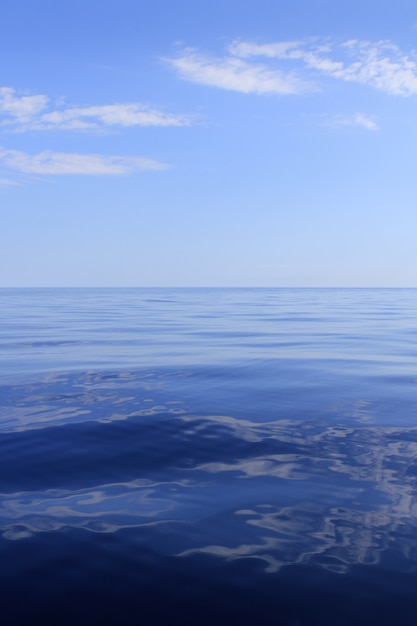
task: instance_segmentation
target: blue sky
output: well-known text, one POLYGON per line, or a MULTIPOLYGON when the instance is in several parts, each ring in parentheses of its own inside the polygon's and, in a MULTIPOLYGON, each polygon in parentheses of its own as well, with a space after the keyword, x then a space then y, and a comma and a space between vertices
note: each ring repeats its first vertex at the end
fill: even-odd
POLYGON ((0 90, 0 286, 334 286, 417 287, 417 195, 416 174, 417 118, 417 5, 415 1, 355 0, 152 0, 71 0, 16 0, 3 5, 0 26, 1 73, 0 90))

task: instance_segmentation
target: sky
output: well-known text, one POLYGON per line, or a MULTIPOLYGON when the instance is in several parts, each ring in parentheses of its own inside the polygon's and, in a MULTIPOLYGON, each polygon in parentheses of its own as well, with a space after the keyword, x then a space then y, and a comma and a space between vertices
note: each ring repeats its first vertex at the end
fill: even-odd
POLYGON ((413 0, 141 0, 16 0, 2 4, 0 26, 0 287, 417 287, 417 3, 413 0))

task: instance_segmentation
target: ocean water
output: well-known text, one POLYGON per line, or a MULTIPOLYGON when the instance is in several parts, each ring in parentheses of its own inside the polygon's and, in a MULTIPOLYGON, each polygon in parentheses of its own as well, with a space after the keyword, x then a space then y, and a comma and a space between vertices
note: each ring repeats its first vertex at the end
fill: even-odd
POLYGON ((125 624, 327 626, 410 626, 417 623, 417 289, 2 289, 0 293, 0 602, 2 624, 125 624))

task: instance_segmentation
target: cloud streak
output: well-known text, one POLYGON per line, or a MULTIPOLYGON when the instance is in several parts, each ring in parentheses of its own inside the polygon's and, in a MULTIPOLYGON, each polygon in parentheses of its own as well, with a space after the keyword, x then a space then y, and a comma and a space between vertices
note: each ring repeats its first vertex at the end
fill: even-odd
POLYGON ((22 151, 0 149, 0 161, 7 167, 27 174, 50 175, 91 175, 100 176, 104 175, 119 176, 126 175, 134 172, 148 170, 161 170, 168 169, 168 165, 149 159, 137 157, 107 156, 95 154, 86 154, 59 152, 44 151, 38 154, 30 155, 22 151))
POLYGON ((338 44, 316 39, 300 41, 283 41, 261 44, 248 41, 236 40, 227 48, 227 54, 219 58, 204 55, 193 49, 185 49, 178 56, 166 60, 181 78, 192 82, 245 93, 264 94, 299 94, 319 87, 321 75, 348 82, 354 82, 369 86, 391 95, 408 96, 417 94, 417 62, 414 53, 407 55, 391 42, 383 41, 372 42, 355 40, 349 40, 338 44))
POLYGON ((85 129, 112 126, 130 127, 135 126, 158 126, 162 127, 173 126, 184 126, 190 124, 190 120, 187 116, 172 115, 134 103, 84 107, 74 107, 45 114, 38 119, 39 127, 61 129, 85 129))
POLYGON ((341 80, 365 84, 392 95, 408 96, 417 94, 417 63, 409 55, 405 54, 395 45, 388 41, 369 42, 367 41, 349 40, 338 45, 326 43, 308 42, 279 42, 259 45, 251 42, 235 41, 229 48, 230 53, 239 58, 248 59, 255 57, 261 57, 283 61, 292 61, 300 66, 341 80))
POLYGON ((262 65, 254 65, 234 56, 230 56, 222 58, 216 58, 201 54, 192 49, 186 49, 177 57, 165 60, 183 79, 192 82, 244 93, 267 94, 282 94, 287 95, 301 93, 308 89, 308 83, 299 79, 291 73, 286 73, 276 69, 272 70, 262 65))
POLYGON ((337 128, 347 126, 358 126, 371 131, 377 131, 381 129, 373 117, 366 115, 362 113, 356 113, 352 116, 340 116, 332 119, 329 123, 329 125, 337 128))
POLYGON ((187 126, 192 123, 191 116, 170 114, 140 103, 118 103, 107 105, 88 106, 54 107, 47 95, 41 94, 28 96, 20 94, 10 87, 0 87, 0 124, 18 131, 33 130, 96 130, 114 127, 154 126, 152 127, 187 126))
POLYGON ((7 87, 0 87, 0 114, 1 114, 20 123, 24 123, 36 116, 48 106, 48 99, 46 95, 18 96, 13 88, 7 87))
POLYGON ((5 178, 0 178, 0 188, 3 187, 17 186, 19 184, 17 181, 5 178))

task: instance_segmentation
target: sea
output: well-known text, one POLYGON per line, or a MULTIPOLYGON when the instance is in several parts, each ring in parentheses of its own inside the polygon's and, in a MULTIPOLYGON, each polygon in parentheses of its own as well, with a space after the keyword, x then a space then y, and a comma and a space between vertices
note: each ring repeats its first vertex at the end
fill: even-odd
POLYGON ((417 622, 417 289, 199 289, 0 289, 0 619, 4 626, 51 625, 306 626, 414 626, 417 622))

